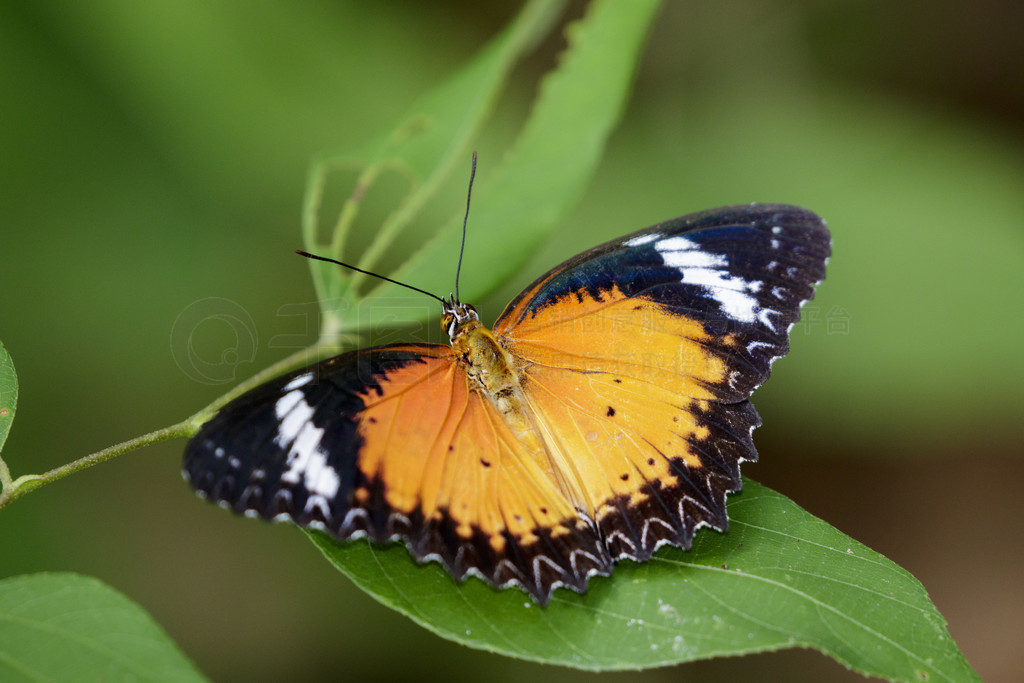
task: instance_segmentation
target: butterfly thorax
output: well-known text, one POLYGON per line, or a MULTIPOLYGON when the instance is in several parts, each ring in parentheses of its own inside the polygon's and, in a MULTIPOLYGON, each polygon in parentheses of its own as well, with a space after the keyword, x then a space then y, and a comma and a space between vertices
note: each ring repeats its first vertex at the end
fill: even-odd
POLYGON ((513 358, 501 345, 490 330, 481 323, 475 309, 468 305, 458 304, 451 308, 447 304, 441 323, 449 332, 451 346, 456 359, 471 380, 471 387, 485 396, 507 420, 512 414, 521 413, 526 409, 519 377, 513 358))

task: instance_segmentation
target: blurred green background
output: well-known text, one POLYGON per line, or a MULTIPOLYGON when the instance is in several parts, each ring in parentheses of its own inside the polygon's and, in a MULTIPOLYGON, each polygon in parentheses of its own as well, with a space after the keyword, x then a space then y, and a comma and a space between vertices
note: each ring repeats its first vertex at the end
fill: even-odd
MULTIPOLYGON (((520 275, 480 303, 486 320, 541 271, 590 245, 676 215, 724 204, 766 200, 802 204, 828 219, 836 244, 828 278, 793 334, 793 351, 755 398, 766 424, 756 434, 762 461, 743 470, 908 569, 924 583, 971 664, 987 682, 1020 680, 1019 635, 1024 629, 1021 389, 1024 292, 1024 6, 1017 2, 729 0, 715 3, 668 2, 655 24, 630 104, 584 201, 520 275)), ((218 296, 251 315, 257 335, 232 352, 234 336, 225 325, 205 324, 195 329, 197 351, 242 379, 316 337, 316 306, 306 266, 294 258, 308 161, 318 151, 347 149, 392 126, 412 102, 469 57, 516 13, 519 2, 73 2, 8 1, 0 5, 0 292, 0 337, 14 358, 22 388, 17 419, 4 454, 15 476, 46 469, 186 417, 226 390, 181 367, 181 340, 171 332, 218 296)), ((411 675, 442 680, 583 680, 593 676, 467 650, 432 635, 348 585, 295 529, 238 519, 197 501, 179 475, 181 441, 136 452, 33 493, 0 513, 0 576, 65 569, 97 576, 141 603, 213 680, 387 680, 411 675)), ((817 653, 795 651, 606 676, 604 680, 860 680, 817 653)), ((554 64, 563 41, 559 31, 519 68, 479 145, 482 178, 521 124, 542 73, 554 64)), ((423 231, 457 211, 464 198, 462 177, 452 185, 450 206, 433 207, 418 224, 423 231)), ((359 219, 365 235, 390 207, 385 190, 359 219)))

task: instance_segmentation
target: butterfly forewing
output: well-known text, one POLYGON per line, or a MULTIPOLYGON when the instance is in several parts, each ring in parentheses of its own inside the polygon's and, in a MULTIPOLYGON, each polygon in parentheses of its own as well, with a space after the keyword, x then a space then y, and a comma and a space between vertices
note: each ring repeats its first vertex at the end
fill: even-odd
MULTIPOLYGON (((813 297, 814 286, 823 280, 831 248, 830 234, 820 217, 802 208, 787 205, 755 204, 711 210, 670 220, 598 246, 576 256, 540 277, 509 304, 495 325, 495 335, 521 338, 527 335, 536 318, 549 306, 556 306, 560 320, 593 315, 592 306, 583 310, 571 306, 569 302, 591 300, 601 303, 625 298, 651 302, 664 311, 698 324, 708 337, 699 343, 716 345, 722 354, 728 356, 745 382, 731 393, 745 398, 766 379, 771 362, 788 351, 788 331, 799 318, 799 307, 813 297)), ((646 319, 637 322, 650 328, 646 319)))

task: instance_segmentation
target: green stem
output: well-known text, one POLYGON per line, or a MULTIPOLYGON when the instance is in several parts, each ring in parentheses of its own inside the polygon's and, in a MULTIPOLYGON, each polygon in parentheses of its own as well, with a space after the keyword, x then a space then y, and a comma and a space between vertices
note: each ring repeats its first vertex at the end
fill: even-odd
POLYGON ((0 509, 29 492, 74 473, 105 461, 132 450, 161 441, 188 435, 193 428, 190 419, 174 425, 160 429, 112 446, 39 475, 23 475, 9 484, 5 481, 4 488, 0 495, 0 509))
POLYGON ((9 469, 4 460, 0 456, 0 489, 5 491, 10 488, 13 484, 9 469))
MULTIPOLYGON (((426 200, 414 171, 392 159, 389 163, 377 163, 373 174, 359 180, 366 183, 360 193, 364 193, 366 188, 375 181, 382 171, 387 170, 394 171, 405 177, 409 184, 409 189, 404 199, 399 203, 398 207, 387 216, 378 230, 373 240, 359 260, 360 267, 370 270, 374 268, 381 255, 385 253, 401 231, 418 212, 426 200)), ((366 276, 354 271, 350 285, 353 291, 359 291, 362 281, 366 276)), ((439 179, 433 186, 439 184, 439 179)), ((362 186, 357 185, 357 191, 362 186)), ((336 230, 336 236, 341 231, 336 230)))
MULTIPOLYGON (((364 196, 387 165, 380 162, 369 164, 346 158, 326 157, 315 161, 309 171, 303 209, 302 229, 305 248, 316 254, 343 260, 344 241, 361 206, 364 196), (319 217, 325 186, 331 172, 350 167, 361 169, 351 195, 347 198, 333 227, 328 242, 321 242, 319 231, 319 217)), ((311 276, 320 302, 333 302, 343 296, 343 287, 348 288, 348 278, 338 278, 333 270, 325 269, 323 265, 310 262, 311 276)), ((335 311, 323 309, 324 315, 337 317, 335 311)))
POLYGON ((239 384, 190 417, 185 422, 193 426, 193 431, 207 421, 222 407, 239 396, 260 385, 290 370, 310 364, 328 354, 334 355, 339 350, 340 342, 336 337, 329 340, 322 339, 313 345, 290 355, 273 364, 239 384))
POLYGON ((329 253, 339 260, 343 258, 343 248, 349 229, 356 217, 365 195, 375 182, 384 168, 382 164, 376 163, 364 168, 357 179, 352 192, 345 202, 332 231, 329 253))
POLYGON ((248 390, 291 369, 308 364, 313 360, 333 350, 337 343, 323 341, 293 354, 270 366, 237 386, 188 418, 178 423, 137 437, 112 446, 41 474, 29 474, 13 479, 5 462, 0 458, 0 510, 24 495, 45 485, 92 466, 106 461, 128 452, 162 441, 194 435, 202 424, 212 417, 221 407, 248 390))

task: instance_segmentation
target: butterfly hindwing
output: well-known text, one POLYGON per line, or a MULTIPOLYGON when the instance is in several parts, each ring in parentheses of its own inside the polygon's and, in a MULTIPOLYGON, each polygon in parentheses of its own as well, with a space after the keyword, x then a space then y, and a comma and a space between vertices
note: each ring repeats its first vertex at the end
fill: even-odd
POLYGON ((454 361, 449 347, 423 344, 390 346, 350 352, 264 384, 227 405, 189 443, 184 462, 185 477, 206 497, 240 513, 322 528, 341 539, 365 536, 378 541, 404 539, 417 560, 439 559, 458 580, 472 573, 500 586, 517 582, 545 603, 553 588, 562 585, 583 591, 590 575, 610 573, 611 561, 593 525, 576 514, 486 400, 470 388, 465 373, 454 361))
MULTIPOLYGON (((429 377, 420 381, 414 368, 399 370, 382 382, 383 391, 366 399, 358 420, 363 443, 359 455, 359 468, 384 495, 374 497, 371 509, 397 510, 400 523, 388 530, 406 539, 416 558, 439 558, 459 580, 472 572, 500 586, 518 582, 544 603, 555 586, 566 585, 582 591, 590 574, 610 572, 611 563, 592 523, 579 517, 538 464, 535 454, 528 452, 481 393, 471 389, 465 373, 449 354, 429 377)), ((362 491, 355 490, 357 502, 362 491)))

